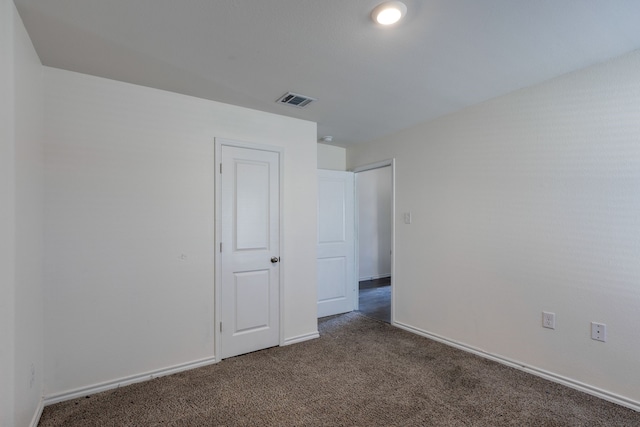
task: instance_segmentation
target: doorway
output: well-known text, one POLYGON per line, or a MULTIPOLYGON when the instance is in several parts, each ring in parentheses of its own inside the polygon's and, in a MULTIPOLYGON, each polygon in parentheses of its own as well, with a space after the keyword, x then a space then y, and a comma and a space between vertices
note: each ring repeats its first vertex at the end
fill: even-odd
POLYGON ((393 161, 388 161, 356 168, 356 187, 358 260, 358 303, 359 311, 366 315, 392 324, 393 280, 393 199, 393 161))

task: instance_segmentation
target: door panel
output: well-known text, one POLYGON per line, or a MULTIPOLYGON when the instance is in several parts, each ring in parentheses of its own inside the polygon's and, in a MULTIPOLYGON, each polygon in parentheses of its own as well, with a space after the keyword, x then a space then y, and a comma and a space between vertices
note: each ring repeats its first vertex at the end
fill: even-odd
POLYGON ((354 310, 356 301, 357 284, 355 279, 354 246, 354 174, 350 172, 318 170, 318 246, 317 250, 318 284, 318 317, 322 317, 347 312, 354 310))
POLYGON ((221 359, 278 345, 280 334, 279 289, 280 263, 271 261, 272 257, 279 261, 279 204, 280 190, 279 153, 269 151, 221 145, 221 192, 220 205, 221 225, 220 229, 221 257, 220 309, 221 331, 221 359))
POLYGON ((348 290, 346 277, 347 273, 347 261, 346 257, 334 257, 318 259, 318 281, 323 285, 318 287, 318 302, 321 303, 329 302, 348 298, 348 290))
POLYGON ((237 160, 235 164, 236 198, 236 216, 235 229, 236 237, 234 241, 236 245, 236 250, 266 250, 269 246, 269 168, 270 164, 243 161, 237 160))
POLYGON ((269 306, 263 303, 269 300, 270 290, 271 286, 270 281, 270 270, 263 270, 261 271, 242 272, 235 274, 235 292, 234 296, 235 314, 235 325, 234 335, 244 333, 255 331, 269 327, 270 322, 269 315, 269 306))
POLYGON ((345 231, 347 218, 346 217, 347 202, 345 196, 347 183, 345 183, 344 176, 326 176, 323 170, 319 177, 319 196, 318 215, 321 220, 318 224, 318 244, 325 244, 336 243, 341 244, 345 243, 346 239, 345 231))

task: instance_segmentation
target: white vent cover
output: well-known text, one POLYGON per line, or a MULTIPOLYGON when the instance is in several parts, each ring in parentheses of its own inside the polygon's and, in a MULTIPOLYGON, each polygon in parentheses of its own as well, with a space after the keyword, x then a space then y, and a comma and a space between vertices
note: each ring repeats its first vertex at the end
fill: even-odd
POLYGON ((316 99, 306 96, 290 92, 288 92, 277 100, 276 102, 282 104, 293 106, 298 108, 302 108, 310 104, 311 102, 316 101, 316 99))

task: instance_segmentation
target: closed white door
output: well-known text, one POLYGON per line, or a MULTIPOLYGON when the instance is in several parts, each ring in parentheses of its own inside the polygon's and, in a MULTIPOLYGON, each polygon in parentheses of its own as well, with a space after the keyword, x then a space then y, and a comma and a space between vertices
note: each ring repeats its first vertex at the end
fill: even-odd
POLYGON ((352 311, 356 308, 357 283, 355 278, 354 227, 354 174, 350 172, 318 170, 318 236, 317 257, 318 317, 322 317, 352 311))
POLYGON ((220 147, 221 163, 219 174, 221 184, 219 241, 220 245, 221 269, 219 298, 221 359, 278 345, 280 339, 279 310, 280 254, 279 230, 280 222, 280 182, 280 156, 278 152, 223 145, 220 147))

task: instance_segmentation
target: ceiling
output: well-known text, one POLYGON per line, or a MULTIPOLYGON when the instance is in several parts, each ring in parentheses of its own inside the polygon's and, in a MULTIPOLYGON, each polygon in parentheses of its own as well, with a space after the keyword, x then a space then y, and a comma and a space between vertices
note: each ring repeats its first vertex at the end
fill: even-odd
POLYGON ((363 143, 483 101, 640 48, 640 0, 403 0, 409 10, 403 22, 391 28, 383 28, 371 21, 370 13, 380 0, 14 0, 43 65, 75 71, 318 122, 318 137, 332 135, 336 146, 363 143), (319 99, 304 109, 275 104, 275 100, 289 90, 319 99))

